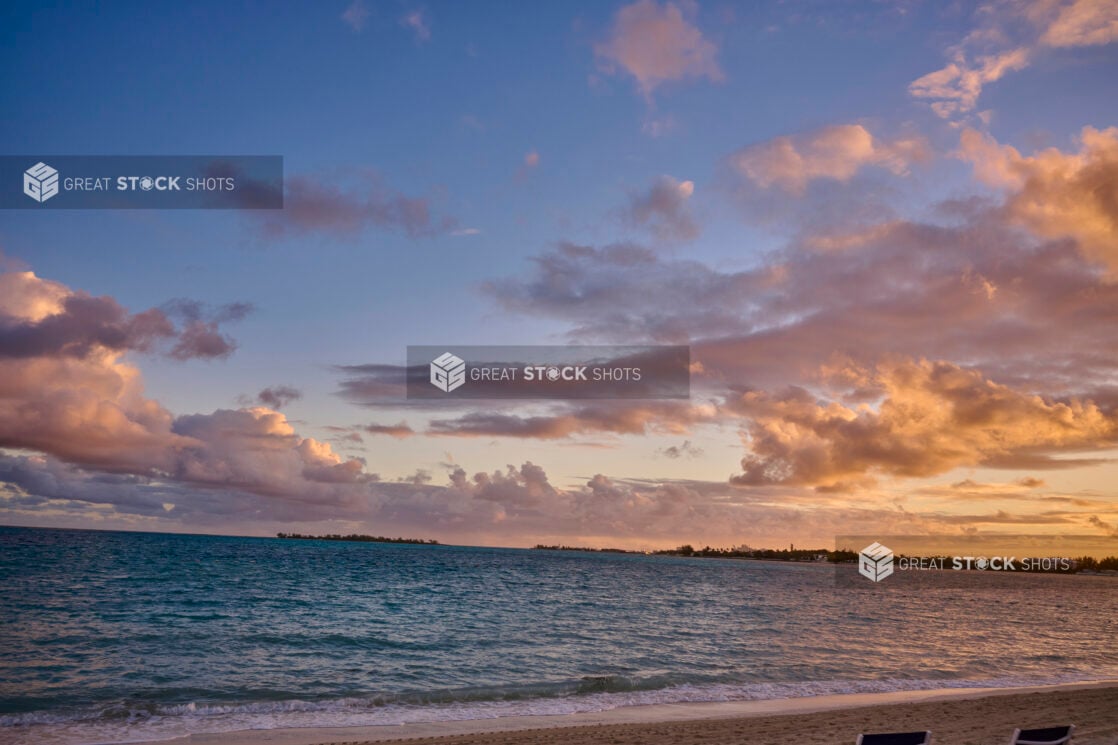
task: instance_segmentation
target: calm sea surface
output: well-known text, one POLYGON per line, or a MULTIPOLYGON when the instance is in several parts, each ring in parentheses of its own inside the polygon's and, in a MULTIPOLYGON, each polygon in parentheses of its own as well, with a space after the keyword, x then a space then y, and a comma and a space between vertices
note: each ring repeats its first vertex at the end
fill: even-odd
POLYGON ((380 724, 590 711, 644 703, 734 700, 964 686, 998 686, 1118 678, 1118 578, 972 573, 940 585, 932 572, 915 587, 837 589, 830 566, 562 552, 123 533, 0 528, 0 743, 95 743, 164 738, 195 732, 294 726, 380 724))

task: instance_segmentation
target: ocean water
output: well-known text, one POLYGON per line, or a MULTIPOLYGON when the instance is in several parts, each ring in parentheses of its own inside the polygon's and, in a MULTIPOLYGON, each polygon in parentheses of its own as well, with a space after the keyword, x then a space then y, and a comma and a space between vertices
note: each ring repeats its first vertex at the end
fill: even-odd
POLYGON ((0 528, 0 743, 95 743, 135 741, 250 728, 367 725, 591 711, 648 703, 782 698, 833 693, 1038 684, 1118 678, 1118 580, 1104 577, 972 573, 943 586, 931 572, 915 587, 838 589, 830 566, 590 553, 10 528, 0 528))

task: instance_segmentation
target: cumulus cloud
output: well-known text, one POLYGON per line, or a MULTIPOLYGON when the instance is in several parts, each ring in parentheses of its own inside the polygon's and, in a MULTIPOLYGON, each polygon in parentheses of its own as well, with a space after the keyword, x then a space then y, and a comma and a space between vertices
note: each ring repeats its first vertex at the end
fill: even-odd
MULTIPOLYGON (((216 334, 217 324, 243 317, 251 307, 239 303, 214 308, 189 300, 170 301, 163 310, 131 315, 110 298, 92 298, 26 272, 0 274, 0 299, 0 328, 18 332, 0 342, 0 447, 37 451, 78 468, 211 488, 239 490, 257 495, 348 503, 359 495, 338 491, 334 485, 360 483, 368 479, 360 461, 340 459, 327 445, 297 435, 281 413, 262 407, 177 417, 144 394, 141 372, 124 358, 127 352, 148 350, 153 336, 169 335, 177 341, 171 356, 183 356, 188 346, 194 355, 213 356, 214 349, 197 348, 197 327, 216 334), (182 317, 186 322, 185 330, 176 333, 167 316, 182 317)), ((220 353, 227 353, 230 345, 223 338, 220 353)))
MULTIPOLYGON (((30 317, 4 314, 0 318, 0 358, 32 358, 42 356, 82 358, 99 348, 121 352, 128 350, 150 351, 155 343, 175 336, 175 328, 163 313, 153 309, 133 316, 111 298, 95 298, 79 294, 70 294, 59 301, 57 311, 35 320, 30 317)), ((0 292, 9 287, 34 283, 36 279, 29 273, 0 275, 0 292)))
POLYGON ((451 475, 452 488, 469 493, 476 499, 498 503, 504 508, 528 508, 541 505, 545 500, 555 500, 559 492, 550 484, 545 470, 529 461, 518 468, 509 464, 505 472, 497 471, 490 473, 481 472, 468 479, 465 471, 459 467, 451 475))
POLYGON ((195 301, 181 299, 172 301, 161 308, 132 314, 110 297, 93 297, 36 276, 30 271, 0 272, 0 358, 72 357, 83 358, 100 351, 119 353, 130 351, 152 352, 169 343, 168 355, 178 360, 223 357, 235 350, 235 341, 218 330, 221 324, 240 320, 253 310, 250 304, 237 303, 211 308, 195 301), (182 321, 181 329, 172 319, 182 321))
POLYGON ((976 177, 989 185, 1007 190, 1009 195, 1003 209, 1010 218, 1045 238, 1073 238, 1088 257, 1108 265, 1112 273, 1118 275, 1118 128, 1112 127, 1102 131, 1086 126, 1079 137, 1080 148, 1078 152, 1068 154, 1053 147, 1027 157, 1011 146, 999 144, 991 137, 970 129, 963 131, 961 139, 961 157, 974 165, 976 177))
POLYGON ((803 196, 810 182, 819 179, 847 182, 863 169, 869 167, 883 168, 897 175, 905 175, 913 163, 925 162, 930 157, 927 142, 921 137, 898 138, 891 141, 875 138, 864 126, 852 124, 826 127, 811 133, 797 136, 783 136, 742 149, 730 156, 729 162, 738 174, 762 189, 779 188, 788 193, 803 196))
POLYGON ((748 433, 746 464, 735 482, 744 485, 800 485, 827 489, 864 488, 877 476, 912 478, 978 465, 1025 469, 1088 466, 1102 458, 1075 455, 1114 447, 1118 394, 1112 388, 1118 365, 1108 350, 1118 347, 1118 284, 1109 281, 1068 242, 1032 237, 1015 228, 1004 205, 977 198, 942 206, 951 224, 939 225, 896 220, 856 233, 819 234, 792 244, 753 269, 732 271, 658 255, 631 243, 597 247, 563 244, 536 257, 528 274, 489 283, 485 289, 507 309, 567 321, 575 338, 636 341, 689 340, 697 371, 691 389, 716 401, 710 416, 661 410, 645 412, 647 419, 598 419, 570 409, 531 413, 480 412, 437 423, 447 433, 556 439, 595 432, 626 433, 616 422, 636 420, 644 433, 666 424, 685 434, 702 425, 734 423, 748 433))
POLYGON ((608 72, 624 71, 634 78, 642 94, 648 99, 662 83, 693 78, 705 78, 715 81, 723 80, 723 73, 716 60, 717 46, 703 35, 684 11, 687 6, 669 2, 661 5, 654 0, 639 0, 617 11, 609 37, 595 46, 595 53, 602 68, 608 72))
POLYGON ((624 212, 625 218, 630 224, 648 229, 653 235, 665 240, 692 240, 698 237, 701 230, 692 217, 688 208, 688 204, 694 192, 694 183, 690 181, 680 181, 670 176, 665 175, 656 180, 646 192, 630 194, 629 202, 624 212))
POLYGON ((733 483, 749 485, 778 483, 830 487, 880 474, 909 477, 936 475, 960 466, 1019 467, 1024 461, 1036 468, 1040 456, 1086 450, 1100 450, 1118 443, 1118 418, 1092 401, 1075 398, 1058 400, 1018 391, 984 378, 980 373, 950 363, 908 360, 878 365, 871 373, 873 385, 881 390, 882 402, 877 406, 850 406, 834 401, 820 401, 805 388, 795 387, 779 392, 745 391, 728 405, 748 418, 748 454, 742 461, 743 474, 733 477, 733 483))

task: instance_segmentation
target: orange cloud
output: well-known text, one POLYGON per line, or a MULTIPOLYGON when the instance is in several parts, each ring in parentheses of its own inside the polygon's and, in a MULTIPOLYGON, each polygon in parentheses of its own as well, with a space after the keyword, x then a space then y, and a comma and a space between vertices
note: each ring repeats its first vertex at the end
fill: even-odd
POLYGON ((973 164, 976 176, 984 183, 1010 192, 1003 210, 1011 219, 1025 226, 1042 238, 1073 238, 1086 256, 1109 266, 1112 273, 1118 274, 1118 128, 1112 127, 1102 131, 1086 126, 1079 137, 1080 150, 1072 154, 1051 148, 1027 157, 1011 146, 998 144, 992 137, 968 128, 962 133, 960 154, 963 159, 973 164))
POLYGON ((789 484, 829 487, 878 475, 917 477, 939 474, 961 466, 994 465, 1008 467, 1059 467, 1060 461, 1050 456, 1073 451, 1104 449, 1118 443, 1118 418, 1092 401, 1075 398, 1060 400, 1024 393, 986 379, 980 373, 951 363, 907 360, 879 364, 872 372, 872 383, 880 392, 881 404, 850 406, 834 401, 821 402, 806 389, 794 387, 779 393, 746 391, 727 405, 747 418, 748 453, 742 461, 743 473, 731 479, 738 485, 789 484))

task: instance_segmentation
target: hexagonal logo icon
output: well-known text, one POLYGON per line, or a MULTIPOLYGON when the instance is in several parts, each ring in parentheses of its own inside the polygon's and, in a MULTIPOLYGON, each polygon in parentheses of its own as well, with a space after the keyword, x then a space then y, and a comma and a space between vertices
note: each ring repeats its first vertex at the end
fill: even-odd
POLYGON ((894 573, 894 555, 891 549, 877 542, 875 542, 861 550, 859 557, 859 573, 874 582, 880 582, 894 573))
POLYGON ((450 353, 446 352, 430 363, 430 383, 446 393, 453 391, 464 384, 466 373, 464 360, 450 353))
POLYGON ((45 202, 57 194, 59 190, 58 181, 58 171, 43 162, 39 162, 28 169, 24 172, 23 185, 25 194, 40 203, 45 202))

